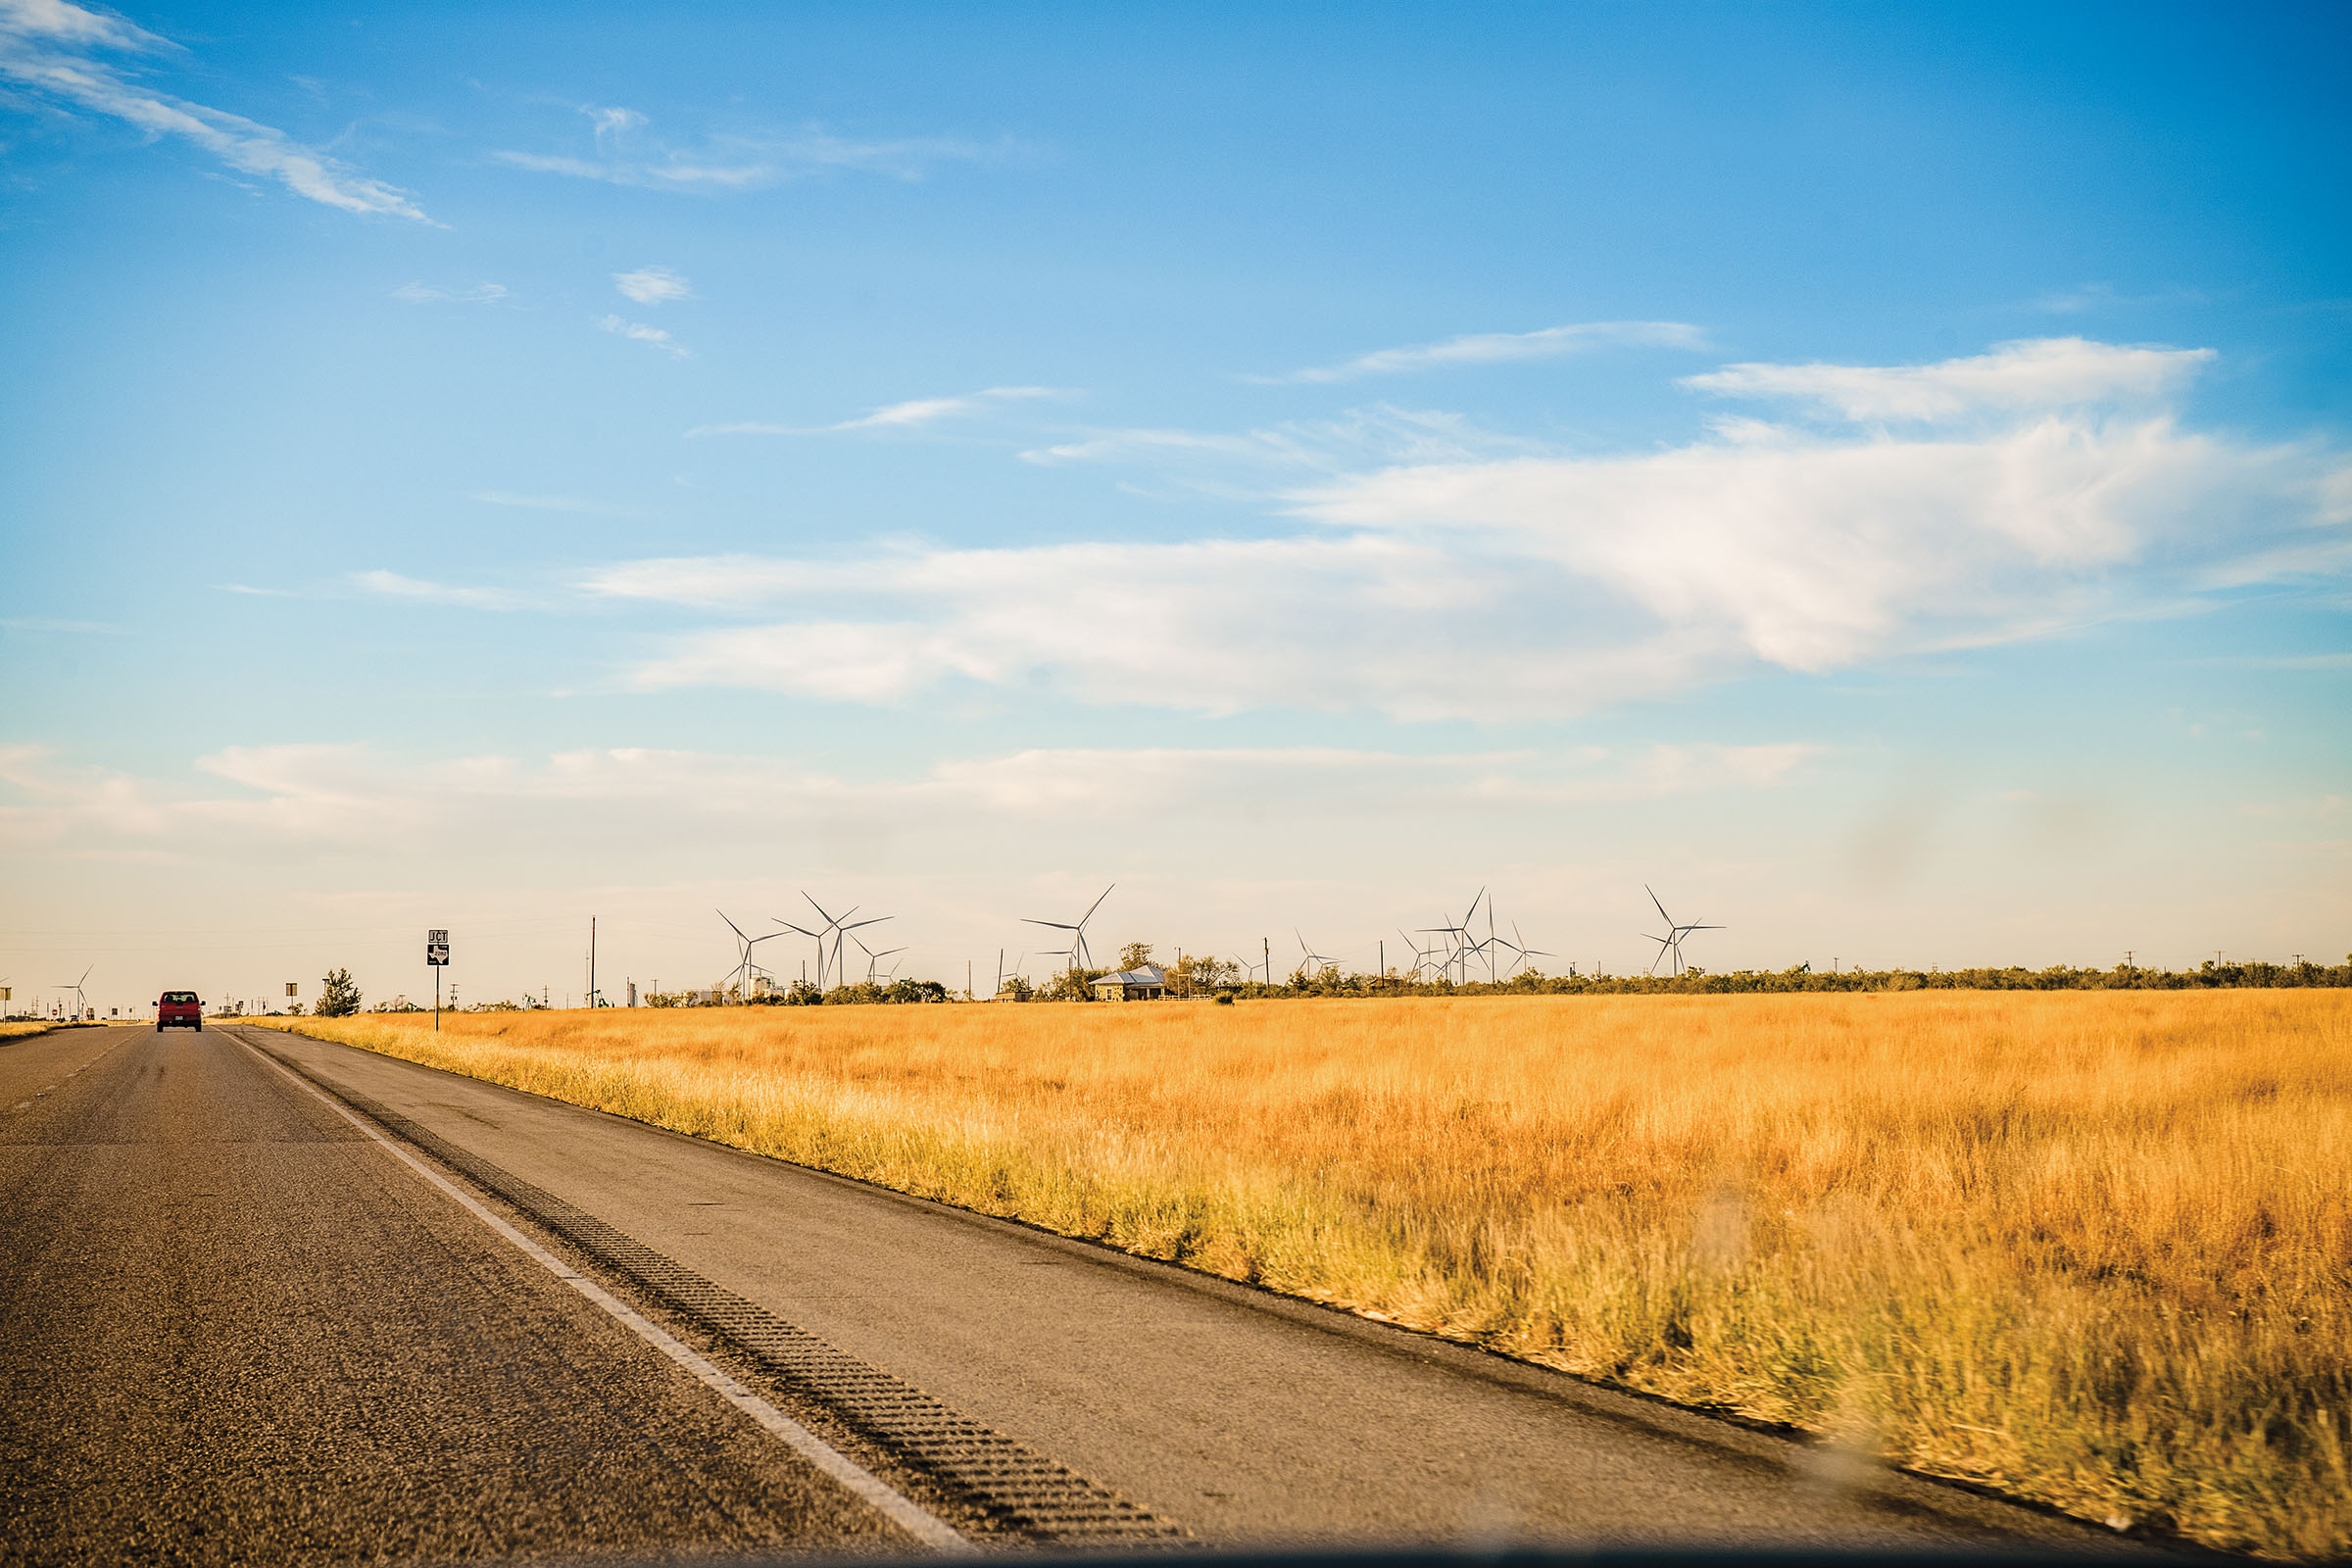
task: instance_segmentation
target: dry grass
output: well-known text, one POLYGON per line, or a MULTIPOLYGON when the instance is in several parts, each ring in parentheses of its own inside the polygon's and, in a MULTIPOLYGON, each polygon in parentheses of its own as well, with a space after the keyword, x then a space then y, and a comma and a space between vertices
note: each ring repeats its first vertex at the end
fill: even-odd
POLYGON ((869 1007, 455 1015, 438 1038, 411 1019, 302 1020, 293 1027, 1364 1311, 1581 1373, 1825 1433, 1924 1470, 1990 1483, 2099 1519, 2122 1515, 2218 1544, 2298 1556, 2352 1550, 2352 998, 2341 992, 2253 992, 1448 1000, 1202 1004, 869 1007))
POLYGON ((24 1021, 0 1022, 0 1043, 15 1039, 37 1035, 52 1031, 63 1026, 51 1021, 32 1020, 24 1021))

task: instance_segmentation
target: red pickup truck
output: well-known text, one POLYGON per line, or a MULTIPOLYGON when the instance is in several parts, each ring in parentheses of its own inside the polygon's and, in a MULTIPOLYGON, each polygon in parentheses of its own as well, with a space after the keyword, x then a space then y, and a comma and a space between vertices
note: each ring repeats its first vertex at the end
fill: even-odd
POLYGON ((202 1004, 194 991, 167 991, 159 997, 156 1028, 158 1032, 171 1027, 185 1027, 202 1031, 202 1004))

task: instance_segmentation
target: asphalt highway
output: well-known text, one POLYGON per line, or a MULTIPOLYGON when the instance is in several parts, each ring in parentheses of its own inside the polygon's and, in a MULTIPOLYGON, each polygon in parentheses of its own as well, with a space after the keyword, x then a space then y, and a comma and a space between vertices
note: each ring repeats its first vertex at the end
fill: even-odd
POLYGON ((1037 1544, 1430 1542, 2123 1548, 2104 1533, 1383 1326, 363 1052, 254 1029, 157 1035, 142 1026, 0 1047, 0 1560, 252 1564, 802 1550, 828 1554, 1037 1544))

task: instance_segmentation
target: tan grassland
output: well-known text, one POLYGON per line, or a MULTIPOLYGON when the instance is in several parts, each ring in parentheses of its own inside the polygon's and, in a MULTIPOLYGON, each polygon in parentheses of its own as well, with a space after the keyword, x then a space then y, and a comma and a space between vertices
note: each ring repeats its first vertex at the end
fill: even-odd
POLYGON ((282 1021, 302 1030, 1357 1310, 1596 1378, 1807 1429, 1903 1465, 1991 1485, 2080 1513, 2288 1557, 2352 1551, 2352 995, 2322 991, 1577 998, 773 1008, 446 1015, 440 1036, 414 1016, 282 1021))
POLYGON ((0 1042, 49 1032, 61 1027, 53 1021, 24 1021, 0 1022, 0 1042))

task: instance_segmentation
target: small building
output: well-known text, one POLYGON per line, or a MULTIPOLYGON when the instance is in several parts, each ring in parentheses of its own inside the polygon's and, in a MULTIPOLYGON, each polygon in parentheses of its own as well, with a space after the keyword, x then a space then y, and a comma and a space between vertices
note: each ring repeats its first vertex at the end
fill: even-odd
POLYGON ((1112 1001, 1152 1000, 1164 999, 1166 993, 1166 972, 1157 964, 1146 963, 1133 969, 1106 974, 1093 981, 1096 1000, 1112 1001))

